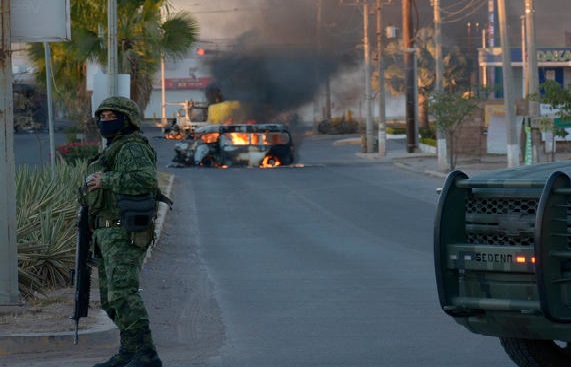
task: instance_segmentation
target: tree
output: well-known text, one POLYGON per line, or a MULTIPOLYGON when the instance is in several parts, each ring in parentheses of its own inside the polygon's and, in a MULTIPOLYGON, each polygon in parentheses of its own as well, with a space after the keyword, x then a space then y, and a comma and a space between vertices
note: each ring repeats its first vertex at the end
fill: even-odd
POLYGON ((542 103, 549 104, 554 111, 554 116, 564 121, 569 121, 571 118, 571 91, 568 87, 567 89, 557 82, 552 80, 550 80, 543 83, 539 86, 540 94, 530 96, 531 99, 538 101, 542 103))
MULTIPOLYGON (((435 79, 435 54, 434 31, 432 27, 420 29, 416 35, 415 41, 417 61, 417 76, 419 100, 419 116, 420 120, 419 125, 427 129, 429 125, 428 106, 428 98, 434 87, 435 79)), ((468 63, 465 57, 456 45, 447 49, 446 54, 443 61, 444 65, 444 88, 447 90, 467 89, 469 85, 469 78, 468 63)), ((402 40, 397 40, 388 43, 384 51, 386 68, 385 73, 385 80, 388 91, 395 95, 405 92, 405 76, 403 68, 402 44, 402 40)))
MULTIPOLYGON (((185 12, 173 13, 167 0, 119 0, 118 5, 118 25, 117 29, 119 72, 131 74, 131 96, 143 111, 151 98, 153 76, 159 71, 161 56, 176 60, 185 56, 198 38, 198 24, 190 14, 185 12), (163 9, 167 20, 163 21, 163 9)), ((89 60, 105 66, 107 62, 106 35, 107 21, 106 0, 71 0, 71 11, 72 40, 67 43, 52 43, 52 66, 57 102, 66 109, 72 119, 84 120, 90 116, 90 97, 86 90, 86 65, 89 60)), ((36 76, 40 84, 45 84, 45 69, 43 45, 36 43, 30 46, 30 56, 39 71, 36 76)))
POLYGON ((470 85, 470 69, 465 55, 457 45, 448 50, 447 55, 443 58, 444 70, 444 89, 449 91, 464 90, 468 89, 470 85))
POLYGON ((530 99, 549 105, 551 113, 540 118, 539 121, 542 130, 552 132, 553 139, 551 152, 552 154, 551 160, 554 160, 555 150, 555 136, 566 137, 568 134, 565 128, 570 126, 571 122, 571 90, 565 87, 557 82, 552 80, 548 80, 539 86, 540 94, 531 95, 530 99))
POLYGON ((485 92, 476 93, 472 92, 448 91, 436 92, 431 93, 429 100, 429 107, 435 119, 435 123, 438 128, 445 132, 446 136, 449 170, 451 171, 455 169, 457 157, 455 153, 455 133, 462 123, 467 120, 474 111, 479 108, 480 104, 486 96, 485 92))

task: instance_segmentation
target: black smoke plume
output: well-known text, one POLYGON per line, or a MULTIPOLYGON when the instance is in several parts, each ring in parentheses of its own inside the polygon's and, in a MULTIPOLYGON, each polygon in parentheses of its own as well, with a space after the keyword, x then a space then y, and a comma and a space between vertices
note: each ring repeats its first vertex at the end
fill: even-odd
POLYGON ((360 59, 356 56, 354 34, 348 37, 328 31, 327 25, 336 19, 335 13, 324 11, 322 26, 318 34, 315 3, 301 0, 294 0, 286 2, 268 0, 263 19, 256 28, 237 37, 233 44, 219 49, 216 54, 208 59, 211 74, 216 83, 207 90, 207 100, 212 103, 216 100, 238 100, 250 106, 254 118, 259 122, 268 122, 285 112, 290 112, 312 101, 326 80, 344 68, 354 65, 360 59))
POLYGON ((217 98, 227 100, 238 100, 250 106, 254 114, 253 118, 260 121, 270 119, 284 112, 296 109, 313 100, 315 95, 325 78, 329 77, 339 69, 339 65, 335 59, 319 58, 313 50, 295 48, 281 49, 269 49, 250 50, 247 55, 230 52, 216 58, 211 64, 211 72, 216 81, 216 85, 211 88, 209 101, 213 101, 217 98))

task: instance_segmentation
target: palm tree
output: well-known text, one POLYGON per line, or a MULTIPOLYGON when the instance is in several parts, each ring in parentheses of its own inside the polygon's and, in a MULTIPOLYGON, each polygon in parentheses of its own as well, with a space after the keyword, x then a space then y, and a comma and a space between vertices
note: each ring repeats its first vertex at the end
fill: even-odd
POLYGON ((419 30, 416 37, 417 61, 418 96, 419 96, 418 104, 419 112, 419 123, 420 127, 427 131, 429 130, 428 107, 428 95, 434 87, 436 77, 435 70, 435 58, 436 50, 433 35, 434 31, 432 27, 427 27, 419 30))
MULTIPOLYGON (((117 28, 119 72, 131 74, 131 98, 135 100, 142 110, 147 106, 151 95, 153 77, 159 69, 161 56, 177 59, 183 58, 198 39, 198 22, 187 12, 173 13, 167 0, 119 0, 117 12, 118 24, 117 28)), ((106 35, 107 21, 106 0, 71 0, 72 41, 52 44, 52 67, 57 101, 68 113, 70 118, 80 121, 90 120, 90 96, 86 89, 86 67, 88 60, 105 66, 107 62, 106 35)), ((30 55, 38 71, 36 76, 40 84, 46 83, 43 45, 35 43, 30 46, 30 55)))
MULTIPOLYGON (((435 49, 432 28, 423 28, 416 34, 417 62, 417 76, 419 96, 419 108, 420 126, 428 128, 428 96, 431 92, 434 86, 435 78, 435 49)), ((387 88, 393 95, 404 93, 405 89, 405 76, 403 68, 402 45, 402 40, 397 40, 389 43, 386 47, 384 53, 386 61, 385 79, 387 88)), ((456 46, 449 48, 444 59, 444 83, 445 89, 451 91, 464 88, 468 85, 469 80, 467 63, 466 58, 460 51, 459 47, 456 46)))
POLYGON ((444 58, 444 89, 451 91, 465 90, 469 85, 470 87, 468 61, 464 53, 462 53, 459 47, 455 46, 449 50, 449 53, 444 58))
POLYGON ((166 6, 166 21, 161 21, 161 9, 165 9, 166 1, 162 0, 126 0, 120 10, 120 19, 118 23, 118 42, 119 72, 131 74, 131 96, 142 108, 148 104, 152 90, 153 77, 159 70, 161 57, 163 56, 173 59, 179 59, 187 55, 189 50, 196 41, 198 36, 198 25, 189 13, 181 13, 173 14, 166 6))
MULTIPOLYGON (((423 28, 417 33, 416 40, 417 80, 419 98, 418 103, 419 108, 420 126, 428 129, 427 97, 428 93, 432 90, 435 81, 434 64, 434 44, 432 36, 432 30, 429 28, 423 28)), ((389 43, 384 54, 388 56, 387 67, 385 73, 385 78, 388 89, 392 94, 404 93, 406 87, 405 82, 405 73, 402 67, 403 62, 402 49, 402 40, 389 43)))

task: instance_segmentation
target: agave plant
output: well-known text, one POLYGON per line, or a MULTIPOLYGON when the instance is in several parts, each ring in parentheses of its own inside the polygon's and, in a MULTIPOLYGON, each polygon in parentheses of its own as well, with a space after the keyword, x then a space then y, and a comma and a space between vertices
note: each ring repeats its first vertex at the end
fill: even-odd
POLYGON ((17 228, 19 281, 20 291, 24 297, 29 298, 38 293, 43 293, 47 290, 64 286, 69 282, 69 270, 74 267, 76 232, 77 210, 77 189, 82 181, 82 175, 85 170, 85 162, 80 162, 73 165, 58 161, 55 168, 55 178, 51 178, 51 170, 46 167, 37 167, 31 168, 26 165, 20 166, 16 174, 17 228))
MULTIPOLYGON (((83 175, 86 170, 87 163, 82 159, 73 164, 62 161, 57 163, 55 169, 55 178, 52 179, 49 167, 32 167, 25 165, 20 166, 16 173, 17 227, 19 286, 21 294, 28 299, 44 294, 51 290, 66 286, 69 282, 69 270, 74 268, 77 225, 78 203, 77 199, 78 189, 83 181, 83 175)), ((165 191, 171 175, 164 172, 159 172, 159 186, 165 191)))

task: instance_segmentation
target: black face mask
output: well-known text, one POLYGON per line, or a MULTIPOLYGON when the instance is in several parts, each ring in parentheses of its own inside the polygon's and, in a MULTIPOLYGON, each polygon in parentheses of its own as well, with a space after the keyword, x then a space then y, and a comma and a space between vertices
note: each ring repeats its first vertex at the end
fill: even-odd
POLYGON ((125 128, 125 115, 117 113, 117 119, 103 121, 99 120, 98 125, 100 133, 103 137, 109 138, 114 136, 118 133, 125 128))

